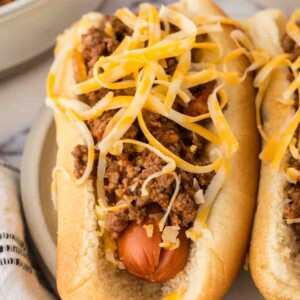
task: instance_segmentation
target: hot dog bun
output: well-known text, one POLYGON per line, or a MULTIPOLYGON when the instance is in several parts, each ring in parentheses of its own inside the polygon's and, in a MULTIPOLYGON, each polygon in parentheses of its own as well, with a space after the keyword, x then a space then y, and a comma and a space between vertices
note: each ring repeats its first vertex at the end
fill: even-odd
MULTIPOLYGON (((258 198, 258 204, 252 236, 250 252, 250 270, 256 285, 266 299, 300 299, 300 255, 292 257, 297 252, 296 248, 299 243, 295 241, 295 234, 290 227, 286 225, 283 219, 284 193, 283 193, 286 180, 286 176, 285 172, 290 155, 287 150, 282 162, 279 171, 275 170, 271 164, 262 163, 261 169, 258 198)), ((290 118, 295 114, 295 108, 276 101, 282 94, 290 84, 288 80, 288 69, 285 67, 275 70, 272 74, 271 81, 264 99, 261 113, 265 131, 268 136, 273 136, 286 122, 290 118)), ((286 18, 282 12, 277 10, 266 10, 259 13, 249 20, 249 28, 251 36, 256 45, 262 47, 274 56, 283 53, 281 46, 280 40, 285 30, 286 18)))
MULTIPOLYGON (((186 289, 183 299, 221 299, 231 285, 240 269, 245 254, 251 227, 255 203, 258 169, 258 151, 259 145, 254 116, 254 92, 251 75, 244 82, 236 86, 226 86, 229 104, 225 114, 231 128, 239 143, 239 150, 231 159, 231 168, 226 182, 217 197, 209 216, 207 224, 212 234, 212 238, 203 236, 192 246, 187 265, 182 273, 166 283, 162 284, 147 283, 121 270, 111 268, 104 257, 102 240, 98 238, 96 217, 94 209, 96 204, 95 193, 92 182, 88 181, 78 186, 72 185, 61 171, 56 174, 58 210, 57 283, 59 294, 64 299, 161 299, 177 290, 183 285, 186 289)), ((78 130, 63 114, 56 113, 55 118, 58 148, 57 159, 57 165, 63 167, 71 174, 73 169, 73 160, 70 154, 75 146, 83 141, 78 130)), ((175 5, 181 10, 185 10, 192 14, 210 14, 224 16, 223 12, 211 0, 184 0, 175 5)), ((226 26, 223 32, 210 34, 223 45, 224 54, 236 48, 229 34, 234 27, 226 26)), ((70 42, 70 34, 71 28, 58 38, 55 54, 58 55, 62 46, 70 42)), ((248 67, 247 59, 240 58, 229 65, 230 69, 242 72, 248 67)), ((101 14, 90 14, 87 18, 99 18, 101 14)))

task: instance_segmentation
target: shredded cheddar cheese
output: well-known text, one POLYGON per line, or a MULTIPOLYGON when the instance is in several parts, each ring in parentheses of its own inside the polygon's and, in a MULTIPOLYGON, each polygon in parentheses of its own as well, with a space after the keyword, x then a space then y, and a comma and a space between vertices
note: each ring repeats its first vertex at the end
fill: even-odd
POLYGON ((176 291, 169 295, 164 298, 163 300, 179 300, 183 299, 184 293, 185 293, 187 288, 184 286, 180 286, 180 288, 176 291))
POLYGON ((290 167, 288 167, 286 173, 287 177, 286 177, 289 182, 294 184, 298 183, 297 182, 300 178, 300 171, 297 170, 297 169, 290 167))
POLYGON ((292 15, 288 22, 286 26, 286 29, 290 37, 295 41, 297 45, 300 45, 300 31, 299 27, 297 23, 299 21, 300 17, 300 10, 296 10, 292 15))
MULTIPOLYGON (((148 3, 140 4, 140 10, 137 15, 126 8, 118 9, 115 15, 134 32, 131 36, 126 36, 110 56, 101 56, 93 66, 92 77, 88 78, 87 71, 80 53, 80 35, 101 19, 97 14, 92 18, 83 17, 72 32, 72 41, 64 46, 57 56, 50 70, 47 83, 47 103, 57 112, 63 113, 78 128, 88 149, 87 165, 82 177, 74 182, 78 185, 84 183, 89 177, 93 169, 96 151, 98 160, 96 186, 98 202, 96 209, 100 234, 103 237, 106 257, 114 266, 122 267, 115 255, 116 245, 107 233, 105 225, 106 215, 110 212, 128 208, 132 201, 124 198, 113 206, 108 205, 104 185, 107 155, 121 155, 124 144, 131 144, 137 152, 146 149, 156 154, 165 163, 160 171, 148 176, 143 183, 141 190, 141 196, 148 196, 147 186, 151 180, 167 174, 175 178, 174 191, 168 206, 159 222, 159 227, 162 234, 162 242, 160 246, 169 249, 176 249, 179 245, 178 233, 180 228, 165 226, 180 189, 181 181, 177 173, 178 168, 190 173, 199 174, 215 171, 216 175, 204 195, 198 184, 194 198, 199 207, 196 219, 192 227, 185 232, 194 241, 208 233, 206 223, 215 198, 224 183, 230 167, 229 160, 239 147, 238 143, 227 121, 223 111, 228 102, 225 86, 229 84, 238 84, 245 80, 249 72, 262 67, 269 57, 255 49, 242 31, 246 30, 244 25, 228 18, 204 14, 195 18, 186 15, 173 7, 162 6, 159 10, 148 3), (216 146, 219 150, 212 163, 203 166, 190 163, 172 152, 158 141, 148 128, 143 116, 143 110, 148 110, 165 117, 191 132, 200 136, 216 146), (197 116, 190 116, 176 110, 174 104, 177 100, 188 106, 194 97, 189 89, 216 80, 217 85, 208 98, 208 111, 197 116), (199 42, 197 37, 223 31, 227 25, 238 29, 232 31, 232 38, 238 48, 225 54, 222 45, 212 39, 199 42), (96 119, 108 110, 117 110, 106 126, 102 139, 95 146, 92 135, 85 121, 96 119), (108 93, 92 107, 77 100, 76 96, 96 91, 102 88, 110 89, 108 93), (80 82, 67 87, 63 79, 73 56, 79 68, 80 82), (147 142, 122 138, 136 120, 147 142), (241 75, 233 65, 242 55, 252 62, 241 75), (202 56, 208 54, 210 61, 194 62, 192 53, 200 51, 202 56), (175 70, 171 75, 167 71, 169 57, 176 60, 175 70), (117 96, 119 90, 134 90, 134 96, 117 96), (199 121, 211 119, 213 129, 202 126, 199 121), (176 26, 179 31, 172 33, 172 26, 176 26), (224 67, 217 69, 217 64, 224 67)), ((255 81, 259 84, 264 80, 274 68, 286 61, 285 55, 278 63, 273 62, 274 66, 263 69, 255 81)), ((104 32, 113 39, 117 35, 109 21, 105 25, 104 32)), ((153 233, 153 226, 143 225, 150 238, 153 233)), ((198 150, 197 145, 192 145, 190 149, 193 154, 198 150)), ((177 300, 185 292, 176 292, 177 300)), ((134 190, 136 186, 129 187, 134 190)))
POLYGON ((289 145, 289 149, 294 159, 298 160, 300 159, 299 148, 296 147, 297 139, 295 138, 293 138, 290 143, 289 145))
POLYGON ((147 236, 150 238, 153 236, 153 232, 154 228, 153 224, 149 224, 147 225, 143 225, 143 227, 146 231, 147 236))
POLYGON ((162 243, 160 243, 160 245, 161 247, 169 250, 173 250, 178 248, 180 243, 178 236, 180 228, 178 227, 180 226, 165 226, 165 227, 162 233, 162 243))

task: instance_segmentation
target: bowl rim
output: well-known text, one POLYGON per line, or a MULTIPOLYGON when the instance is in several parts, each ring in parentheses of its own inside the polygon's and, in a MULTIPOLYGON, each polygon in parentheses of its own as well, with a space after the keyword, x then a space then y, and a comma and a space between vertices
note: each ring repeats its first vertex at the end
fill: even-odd
POLYGON ((24 9, 27 8, 32 5, 41 2, 45 2, 45 0, 17 0, 10 3, 0 6, 0 22, 3 21, 4 16, 5 17, 12 16, 16 13, 18 13, 24 9))

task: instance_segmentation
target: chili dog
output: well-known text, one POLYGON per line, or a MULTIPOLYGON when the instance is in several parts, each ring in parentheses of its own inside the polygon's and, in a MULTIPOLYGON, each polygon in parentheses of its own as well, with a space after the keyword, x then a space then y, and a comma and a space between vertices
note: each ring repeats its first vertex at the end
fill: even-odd
POLYGON ((252 237, 250 253, 250 269, 255 282, 259 289, 266 299, 299 299, 300 291, 300 263, 299 240, 300 236, 299 167, 299 66, 300 45, 299 40, 300 35, 299 24, 300 15, 298 11, 293 14, 289 20, 280 10, 266 10, 259 13, 249 20, 249 31, 255 45, 270 54, 269 60, 257 75, 254 84, 258 89, 258 96, 256 101, 257 111, 257 124, 263 140, 263 145, 260 157, 262 161, 258 198, 258 204, 252 237))
POLYGON ((156 8, 148 3, 141 4, 139 13, 134 13, 125 8, 120 9, 111 17, 95 13, 87 14, 57 39, 54 62, 50 70, 47 83, 47 104, 54 109, 58 146, 57 165, 53 171, 52 195, 58 209, 57 283, 62 299, 219 299, 225 294, 236 276, 243 260, 249 236, 254 209, 258 168, 258 139, 255 126, 254 91, 250 72, 256 68, 244 55, 234 37, 237 29, 243 31, 245 26, 229 18, 210 0, 184 0, 167 7, 156 8))

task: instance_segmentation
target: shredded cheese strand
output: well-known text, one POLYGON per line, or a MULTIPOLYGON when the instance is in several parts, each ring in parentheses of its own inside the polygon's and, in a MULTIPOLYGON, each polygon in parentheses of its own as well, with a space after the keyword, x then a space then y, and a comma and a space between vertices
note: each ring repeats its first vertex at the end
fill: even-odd
POLYGON ((192 51, 188 50, 181 56, 180 56, 177 67, 172 78, 165 100, 164 105, 164 109, 166 113, 168 113, 172 107, 181 85, 188 71, 190 66, 191 56, 191 52, 192 51))
POLYGON ((297 23, 299 21, 300 17, 300 10, 296 10, 292 15, 286 25, 286 30, 289 36, 295 41, 298 46, 300 46, 300 31, 299 27, 297 23))
POLYGON ((175 177, 176 185, 175 190, 170 201, 167 209, 166 212, 161 220, 160 219, 159 225, 160 231, 162 231, 165 224, 170 213, 174 202, 179 192, 180 184, 181 181, 180 180, 178 176, 175 172, 173 172, 169 174, 171 174, 175 177))
POLYGON ((211 183, 208 187, 204 195, 205 203, 199 206, 197 213, 197 216, 192 227, 186 231, 186 235, 194 241, 197 241, 203 234, 203 230, 207 229, 207 224, 206 224, 210 211, 217 196, 223 186, 230 168, 229 160, 225 160, 221 168, 218 170, 211 183))
POLYGON ((78 120, 82 121, 84 120, 95 119, 101 116, 106 109, 108 108, 111 103, 113 99, 113 93, 109 92, 105 97, 100 100, 102 101, 97 102, 95 106, 86 111, 80 112, 73 111, 73 112, 76 116, 78 120))
POLYGON ((132 101, 124 114, 121 118, 116 124, 112 131, 98 144, 98 148, 100 152, 107 153, 112 144, 118 140, 124 135, 136 118, 141 109, 144 105, 148 98, 153 84, 154 79, 154 74, 150 71, 149 67, 145 67, 143 79, 142 77, 140 84, 138 85, 136 93, 132 101))
POLYGON ((94 144, 93 138, 86 124, 82 121, 77 118, 73 111, 69 110, 68 112, 67 110, 67 115, 74 125, 76 125, 80 131, 85 141, 88 148, 88 156, 87 165, 85 169, 84 173, 81 178, 77 179, 75 182, 76 185, 80 185, 86 181, 89 177, 91 173, 93 168, 93 164, 95 155, 94 144))
POLYGON ((289 149, 291 154, 294 159, 299 160, 300 160, 300 157, 299 150, 300 149, 296 148, 297 139, 295 138, 293 138, 290 143, 289 145, 289 149))
POLYGON ((149 15, 148 17, 149 19, 149 46, 152 46, 159 42, 161 38, 160 24, 159 17, 157 9, 153 6, 152 5, 148 5, 147 7, 149 15))
POLYGON ((289 64, 288 59, 288 55, 286 54, 282 54, 275 57, 262 68, 256 76, 254 82, 254 86, 258 88, 266 79, 266 78, 270 76, 270 75, 273 71, 275 69, 279 66, 286 66, 289 64))
POLYGON ((261 109, 262 103, 264 98, 270 81, 270 77, 269 77, 265 79, 265 80, 261 85, 257 93, 255 100, 256 117, 257 127, 264 141, 267 141, 267 135, 264 130, 263 127, 261 117, 261 109))
POLYGON ((121 20, 125 25, 132 29, 134 29, 134 27, 137 21, 137 16, 127 8, 122 8, 118 10, 117 10, 115 14, 115 16, 121 20))
POLYGON ((176 167, 175 161, 174 160, 163 153, 156 148, 148 144, 131 139, 123 139, 114 143, 113 148, 120 148, 120 145, 126 143, 135 145, 146 148, 154 153, 164 161, 168 164, 164 166, 161 171, 155 173, 149 176, 144 182, 141 190, 142 196, 147 196, 148 192, 146 188, 147 184, 153 179, 163 175, 166 174, 173 174, 176 167))
POLYGON ((213 93, 209 96, 208 101, 208 108, 214 125, 219 135, 221 140, 224 141, 224 145, 225 147, 223 150, 226 157, 230 156, 231 155, 238 150, 239 146, 238 142, 234 136, 231 130, 229 125, 226 120, 225 116, 223 114, 222 110, 218 101, 217 96, 218 91, 222 89, 223 88, 223 84, 213 90, 213 93))
POLYGON ((217 159, 214 163, 204 166, 199 166, 193 165, 185 161, 177 156, 165 147, 158 141, 153 136, 148 129, 143 118, 142 113, 139 113, 138 117, 138 121, 141 129, 143 133, 151 145, 156 148, 160 150, 160 152, 161 152, 167 156, 172 158, 176 163, 177 167, 185 171, 192 173, 200 174, 203 173, 207 173, 217 169, 220 168, 220 167, 222 163, 222 159, 217 159))

